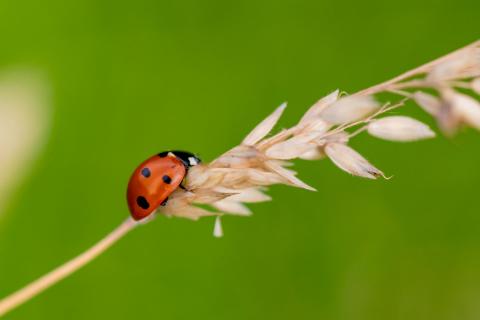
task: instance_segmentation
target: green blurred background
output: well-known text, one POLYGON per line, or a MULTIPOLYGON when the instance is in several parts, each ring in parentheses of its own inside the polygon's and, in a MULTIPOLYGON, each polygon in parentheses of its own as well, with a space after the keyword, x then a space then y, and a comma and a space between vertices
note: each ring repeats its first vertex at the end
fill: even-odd
MULTIPOLYGON (((476 0, 442 1, 267 1, 20 1, 0 1, 0 69, 21 65, 43 71, 51 83, 54 114, 49 141, 0 219, 0 296, 6 295, 93 244, 126 217, 125 188, 131 172, 146 156, 171 148, 192 150, 208 161, 239 142, 254 125, 286 99, 290 105, 280 125, 291 126, 314 101, 338 87, 350 93, 369 86, 478 39, 480 3, 476 0)), ((196 222, 161 217, 133 232, 88 267, 6 316, 6 319, 480 319, 480 217, 478 209, 480 134, 468 129, 452 140, 443 138, 405 145, 385 142, 361 135, 351 144, 394 179, 387 181, 369 181, 349 176, 326 161, 297 163, 301 178, 320 190, 316 193, 281 186, 270 189, 275 201, 251 206, 255 214, 250 218, 228 217, 224 219, 225 238, 212 238, 213 218, 196 222)), ((428 119, 409 105, 404 111, 428 119)))

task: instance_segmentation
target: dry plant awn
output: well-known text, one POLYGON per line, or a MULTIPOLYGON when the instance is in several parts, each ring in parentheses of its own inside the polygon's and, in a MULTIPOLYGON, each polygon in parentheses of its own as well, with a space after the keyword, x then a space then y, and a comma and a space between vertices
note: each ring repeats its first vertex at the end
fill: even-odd
MULTIPOLYGON (((214 235, 218 237, 222 235, 220 216, 229 214, 246 216, 252 214, 245 204, 272 200, 265 192, 266 187, 275 184, 283 184, 314 191, 314 188, 301 181, 290 167, 293 159, 314 160, 328 158, 341 169, 353 175, 371 179, 385 177, 384 173, 372 164, 358 152, 348 145, 350 139, 362 132, 366 132, 375 138, 404 142, 432 138, 436 134, 426 125, 408 116, 387 116, 388 111, 402 107, 406 101, 411 100, 436 119, 439 127, 446 135, 453 135, 462 125, 480 129, 480 40, 463 48, 385 82, 351 95, 342 94, 338 89, 314 104, 294 126, 269 136, 271 131, 286 108, 286 104, 281 105, 246 136, 241 144, 231 149, 210 163, 193 166, 186 174, 182 188, 178 188, 170 194, 169 201, 158 210, 158 214, 195 219, 205 216, 215 216, 214 235), (382 102, 378 96, 381 93, 392 93, 398 98, 392 102, 382 102)), ((72 273, 102 253, 140 223, 129 217, 124 223, 87 251, 0 301, 0 316, 25 302, 72 273)))

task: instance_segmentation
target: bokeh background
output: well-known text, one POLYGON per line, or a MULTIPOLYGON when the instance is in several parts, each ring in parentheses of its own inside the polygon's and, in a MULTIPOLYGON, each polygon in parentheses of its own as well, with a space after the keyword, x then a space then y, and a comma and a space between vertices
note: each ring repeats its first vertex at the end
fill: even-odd
MULTIPOLYGON (((0 296, 4 296, 93 244, 126 217, 125 188, 131 171, 147 156, 169 148, 191 150, 208 161, 238 143, 253 126, 283 101, 290 102, 280 126, 292 125, 314 101, 338 87, 350 93, 377 83, 478 39, 480 2, 473 0, 443 1, 262 1, 51 1, 0 1, 0 71, 17 66, 39 70, 49 82, 52 116, 46 142, 0 215, 0 296)), ((161 217, 133 232, 92 264, 8 315, 5 319, 459 319, 480 319, 480 218, 478 202, 480 183, 480 133, 468 129, 453 139, 443 138, 408 144, 395 144, 360 135, 351 144, 394 179, 387 181, 369 181, 347 175, 328 161, 297 163, 301 178, 320 190, 316 193, 281 186, 270 189, 275 201, 251 206, 255 214, 250 218, 228 217, 224 219, 225 238, 212 238, 213 218, 196 222, 161 217)), ((432 123, 426 116, 410 105, 404 111, 432 123)))

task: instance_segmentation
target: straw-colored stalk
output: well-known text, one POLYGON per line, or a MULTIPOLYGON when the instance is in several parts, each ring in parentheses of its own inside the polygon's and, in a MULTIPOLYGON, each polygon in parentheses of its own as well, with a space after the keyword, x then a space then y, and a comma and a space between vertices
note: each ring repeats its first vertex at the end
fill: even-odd
MULTIPOLYGON (((443 133, 452 136, 462 125, 480 129, 480 103, 477 98, 480 93, 480 40, 463 48, 385 82, 351 95, 344 94, 337 90, 322 98, 310 108, 296 125, 269 136, 286 107, 286 103, 280 106, 248 134, 240 144, 209 163, 196 166, 190 169, 185 181, 185 189, 179 189, 170 196, 168 203, 158 214, 196 219, 205 216, 216 216, 214 236, 222 236, 220 217, 225 214, 248 215, 252 212, 244 204, 272 200, 265 192, 266 187, 275 184, 283 184, 314 191, 314 188, 301 181, 289 167, 294 159, 313 160, 328 158, 341 169, 353 175, 371 179, 386 176, 381 171, 348 145, 350 139, 363 132, 380 139, 404 142, 431 138, 436 135, 427 125, 407 116, 387 116, 388 111, 402 107, 407 100, 412 100, 435 119, 443 133), (393 93, 398 99, 392 103, 379 101, 378 93, 393 93)), ((0 301, 0 316, 20 305, 88 263, 125 235, 137 224, 129 219, 93 247, 70 261, 0 301)))

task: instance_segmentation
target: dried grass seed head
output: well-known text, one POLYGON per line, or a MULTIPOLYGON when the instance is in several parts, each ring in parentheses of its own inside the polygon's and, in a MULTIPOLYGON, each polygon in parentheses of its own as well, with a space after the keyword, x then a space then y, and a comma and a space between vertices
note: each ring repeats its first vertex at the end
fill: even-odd
MULTIPOLYGON (((479 42, 436 63, 418 68, 418 74, 409 71, 408 77, 419 76, 415 81, 409 82, 405 78, 399 77, 397 82, 390 82, 367 89, 368 93, 364 92, 340 98, 340 91, 336 90, 321 99, 309 108, 297 124, 290 128, 286 128, 273 135, 269 135, 286 108, 286 104, 283 104, 256 126, 245 138, 241 144, 231 149, 210 163, 202 164, 192 168, 188 173, 185 185, 186 190, 178 189, 162 211, 166 214, 196 219, 202 216, 226 214, 243 215, 250 215, 251 211, 245 204, 272 200, 265 193, 265 187, 276 184, 283 184, 310 190, 316 190, 299 179, 295 171, 291 170, 291 161, 296 159, 317 160, 328 157, 339 168, 353 175, 373 179, 385 177, 383 173, 347 144, 351 138, 364 130, 374 137, 394 141, 413 141, 435 137, 434 132, 426 125, 412 118, 398 115, 383 117, 386 112, 402 106, 405 99, 410 99, 435 118, 444 132, 453 134, 462 123, 480 129, 480 105, 476 98, 455 91, 452 80, 467 79, 473 91, 479 92, 480 82, 479 42), (402 96, 400 102, 391 104, 378 102, 376 95, 382 92, 390 92, 402 96), (437 92, 439 96, 428 93, 424 89, 430 89, 437 92), (397 91, 397 86, 403 89, 397 91)), ((214 228, 218 234, 219 217, 214 228)))

